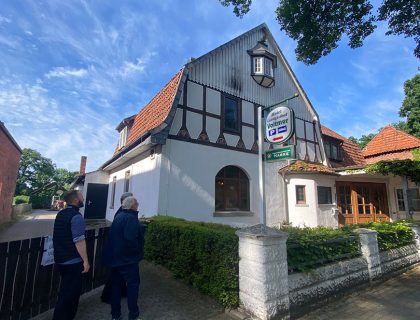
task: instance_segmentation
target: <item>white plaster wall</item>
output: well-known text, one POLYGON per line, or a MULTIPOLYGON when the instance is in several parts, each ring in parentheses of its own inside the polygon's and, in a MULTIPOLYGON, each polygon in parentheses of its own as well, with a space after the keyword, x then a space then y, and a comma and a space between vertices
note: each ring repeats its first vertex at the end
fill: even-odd
POLYGON ((228 146, 236 147, 237 144, 239 140, 239 135, 235 135, 226 133, 224 133, 224 135, 226 142, 228 146))
POLYGON ((161 154, 157 148, 153 157, 150 156, 150 150, 134 158, 123 165, 111 171, 109 175, 109 180, 108 199, 106 219, 112 221, 116 211, 117 211, 120 206, 120 198, 123 192, 124 184, 125 172, 129 170, 131 174, 130 179, 130 186, 129 191, 132 192, 139 202, 139 216, 143 215, 147 217, 158 214, 159 183, 160 181, 160 166, 161 154), (117 179, 115 197, 114 208, 110 208, 112 193, 112 182, 114 175, 117 179))
POLYGON ((182 125, 182 120, 183 110, 179 108, 177 108, 176 111, 175 116, 172 123, 170 131, 170 134, 175 135, 177 135, 182 125))
POLYGON ((256 155, 207 146, 168 139, 162 150, 162 169, 159 205, 159 213, 197 221, 224 223, 234 225, 250 225, 259 223, 258 196, 258 159, 256 155), (253 216, 216 217, 213 216, 215 209, 215 177, 219 170, 228 165, 235 165, 241 168, 248 174, 250 182, 250 208, 253 216))
POLYGON ((251 149, 255 140, 254 137, 254 129, 252 128, 243 126, 242 129, 242 136, 243 142, 244 142, 247 149, 251 149))
POLYGON ((317 210, 316 187, 316 183, 311 175, 298 175, 286 175, 288 198, 288 202, 289 222, 294 226, 305 227, 314 227, 318 226, 317 210), (306 186, 306 204, 296 204, 296 185, 302 185, 306 186))
POLYGON ((200 110, 203 110, 203 86, 189 81, 187 83, 187 106, 193 108, 200 110))
POLYGON ((219 136, 220 132, 220 121, 221 120, 210 117, 206 117, 206 128, 207 132, 210 142, 216 142, 219 136))
POLYGON ((209 88, 206 88, 206 111, 213 114, 220 115, 221 111, 221 96, 220 92, 209 88))
POLYGON ((199 136, 202 130, 202 115, 193 112, 187 111, 186 120, 186 125, 191 138, 196 140, 199 136))
POLYGON ((338 213, 337 209, 335 181, 336 177, 327 175, 317 175, 315 179, 315 193, 316 191, 315 197, 317 209, 317 215, 318 225, 323 226, 334 227, 338 227, 338 213), (318 204, 318 186, 329 187, 331 188, 332 204, 318 204))
MULTIPOLYGON (((402 219, 406 219, 406 215, 405 211, 399 211, 397 201, 397 193, 396 189, 402 189, 403 187, 403 180, 401 177, 397 176, 391 176, 389 179, 389 187, 388 192, 390 199, 390 212, 391 210, 393 220, 402 219)), ((415 211, 413 217, 416 221, 420 219, 420 213, 419 211, 415 211)), ((411 188, 418 188, 414 182, 410 181, 408 181, 408 187, 411 188)))
POLYGON ((254 104, 244 100, 242 100, 242 121, 249 124, 254 124, 254 104))
POLYGON ((288 221, 287 212, 286 208, 287 202, 285 190, 285 183, 282 175, 278 173, 279 168, 286 165, 286 161, 277 161, 273 162, 265 162, 265 195, 266 211, 267 225, 270 226, 277 226, 277 227, 283 223, 288 221))

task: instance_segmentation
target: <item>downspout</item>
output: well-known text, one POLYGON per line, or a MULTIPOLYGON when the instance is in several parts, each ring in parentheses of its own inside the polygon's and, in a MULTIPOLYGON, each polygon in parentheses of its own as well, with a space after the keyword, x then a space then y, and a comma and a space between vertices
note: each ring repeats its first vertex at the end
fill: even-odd
POLYGON ((288 192, 287 185, 288 185, 286 181, 285 174, 283 173, 281 173, 281 176, 283 181, 283 185, 284 205, 284 209, 286 220, 286 221, 289 225, 290 221, 289 217, 288 202, 288 192))

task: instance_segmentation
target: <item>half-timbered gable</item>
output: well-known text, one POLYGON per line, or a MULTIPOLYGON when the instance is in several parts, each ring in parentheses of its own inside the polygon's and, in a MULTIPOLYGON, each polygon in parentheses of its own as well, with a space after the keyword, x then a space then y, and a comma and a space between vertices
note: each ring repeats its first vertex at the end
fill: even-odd
MULTIPOLYGON (((296 133, 291 142, 296 145, 296 151, 298 159, 314 162, 324 162, 323 156, 318 117, 298 82, 279 48, 265 24, 257 27, 191 62, 186 65, 187 78, 183 86, 183 90, 169 134, 170 139, 180 140, 243 152, 257 153, 258 149, 257 138, 257 106, 270 106, 296 93, 300 94, 298 98, 291 101, 289 106, 294 110, 296 117, 296 133), (257 82, 252 75, 255 61, 250 52, 257 45, 263 43, 266 47, 266 51, 273 61, 271 74, 273 82, 270 87, 266 87, 257 82)), ((274 147, 267 145, 266 149, 274 147)))

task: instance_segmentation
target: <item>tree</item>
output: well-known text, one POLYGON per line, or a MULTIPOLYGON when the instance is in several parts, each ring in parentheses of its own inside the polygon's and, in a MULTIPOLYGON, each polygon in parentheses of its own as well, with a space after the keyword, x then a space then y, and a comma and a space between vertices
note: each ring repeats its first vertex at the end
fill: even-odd
POLYGON ((376 134, 371 133, 373 134, 363 135, 359 139, 352 136, 347 139, 354 143, 358 145, 360 149, 361 149, 365 148, 368 143, 374 138, 376 134))
POLYGON ((406 122, 400 127, 406 132, 420 138, 420 74, 416 74, 412 79, 408 80, 404 83, 404 87, 405 97, 399 112, 399 116, 407 118, 406 122))
POLYGON ((20 163, 16 187, 16 195, 30 195, 33 191, 38 189, 42 187, 49 182, 53 181, 55 170, 55 166, 50 159, 43 157, 38 151, 28 148, 22 149, 22 154, 20 163))
MULTIPOLYGON (((420 16, 420 5, 418 0, 384 0, 378 9, 377 15, 372 12, 373 6, 370 0, 280 0, 279 4, 275 11, 281 30, 285 31, 288 36, 297 41, 297 47, 295 51, 297 59, 307 64, 314 64, 323 56, 327 55, 336 48, 344 33, 349 39, 349 47, 354 48, 362 46, 365 38, 374 32, 378 21, 388 21, 388 28, 387 35, 400 35, 413 38, 417 44, 414 53, 416 57, 420 58, 420 29, 418 23, 420 16)), ((223 6, 232 6, 236 16, 241 17, 249 12, 253 0, 218 0, 223 6)))

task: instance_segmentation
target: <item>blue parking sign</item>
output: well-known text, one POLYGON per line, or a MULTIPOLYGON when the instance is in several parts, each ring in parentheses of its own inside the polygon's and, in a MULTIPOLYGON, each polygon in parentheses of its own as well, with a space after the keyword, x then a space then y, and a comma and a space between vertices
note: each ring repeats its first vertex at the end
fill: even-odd
POLYGON ((277 131, 276 128, 275 129, 271 129, 269 132, 269 136, 271 136, 275 135, 277 131))

